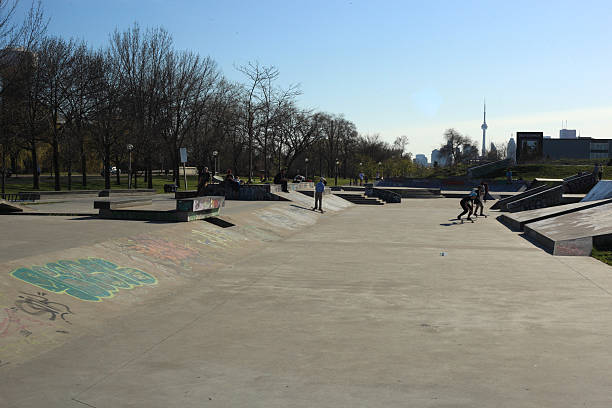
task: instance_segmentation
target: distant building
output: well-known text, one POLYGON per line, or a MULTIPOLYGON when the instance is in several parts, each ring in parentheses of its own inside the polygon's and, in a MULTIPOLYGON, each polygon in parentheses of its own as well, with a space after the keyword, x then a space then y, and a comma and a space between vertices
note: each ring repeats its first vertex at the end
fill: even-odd
POLYGON ((431 154, 431 162, 433 166, 436 162, 439 166, 445 166, 447 163, 447 158, 441 154, 439 150, 438 149, 434 149, 431 154))
POLYGON ((575 129, 561 129, 560 132, 560 139, 575 139, 577 138, 575 129))
POLYGON ((589 137, 552 139, 544 138, 542 132, 517 132, 517 143, 516 160, 520 163, 545 159, 549 160, 568 159, 608 159, 612 158, 612 139, 594 139, 589 137))
POLYGON ((414 161, 415 163, 425 166, 429 165, 428 164, 427 157, 423 154, 416 154, 414 161))
POLYGON ((506 157, 507 159, 511 159, 515 164, 516 162, 516 144, 514 138, 511 137, 508 143, 507 148, 507 153, 506 157))

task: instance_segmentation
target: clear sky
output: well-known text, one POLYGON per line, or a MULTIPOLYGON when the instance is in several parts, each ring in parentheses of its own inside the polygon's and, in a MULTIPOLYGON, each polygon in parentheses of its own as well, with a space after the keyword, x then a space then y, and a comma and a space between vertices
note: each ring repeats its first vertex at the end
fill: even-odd
POLYGON ((280 84, 300 83, 303 94, 300 98, 301 106, 344 115, 356 124, 360 133, 378 133, 389 142, 404 134, 410 138, 409 151, 430 156, 431 150, 441 145, 444 129, 453 127, 481 143, 482 103, 486 97, 488 131, 487 142, 504 143, 516 130, 542 131, 547 135, 558 137, 562 119, 584 136, 612 139, 612 1, 469 1, 277 0, 238 1, 234 0, 43 0, 45 11, 50 20, 49 34, 85 39, 93 48, 105 45, 114 29, 124 30, 137 21, 142 27, 162 26, 173 35, 176 48, 192 50, 215 59, 226 77, 235 80, 242 79, 233 66, 256 60, 263 64, 276 66, 281 72, 280 84))

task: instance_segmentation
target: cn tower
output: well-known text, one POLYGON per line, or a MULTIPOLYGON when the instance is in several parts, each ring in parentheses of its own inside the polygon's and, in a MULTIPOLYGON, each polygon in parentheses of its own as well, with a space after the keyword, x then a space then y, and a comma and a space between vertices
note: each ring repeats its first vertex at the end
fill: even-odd
POLYGON ((486 157, 486 131, 488 127, 486 123, 486 101, 484 101, 484 110, 483 123, 481 126, 482 132, 483 130, 482 149, 482 157, 486 157))

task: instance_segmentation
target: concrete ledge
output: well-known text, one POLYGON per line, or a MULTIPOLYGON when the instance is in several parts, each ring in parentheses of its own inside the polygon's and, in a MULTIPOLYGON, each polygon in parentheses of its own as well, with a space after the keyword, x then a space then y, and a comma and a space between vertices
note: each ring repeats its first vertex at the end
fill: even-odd
POLYGON ((194 212, 172 211, 133 210, 120 210, 100 209, 99 218, 110 219, 135 220, 143 221, 166 222, 189 222, 219 215, 220 209, 217 208, 194 212))
POLYGON ((156 194, 156 189, 112 189, 110 190, 103 190, 98 193, 98 197, 108 197, 112 195, 120 194, 124 195, 128 194, 130 195, 135 194, 140 195, 147 194, 152 195, 156 194))
POLYGON ((131 207, 152 205, 152 199, 148 198, 143 198, 139 199, 130 199, 115 201, 94 201, 94 209, 117 209, 131 207))
POLYGON ((503 211, 507 211, 507 205, 513 202, 532 195, 550 188, 547 184, 544 184, 526 191, 500 200, 493 205, 490 209, 499 209, 503 211))
POLYGON ((556 186, 536 193, 515 201, 510 202, 506 206, 507 211, 512 212, 517 212, 553 206, 561 204, 564 188, 563 186, 556 186))

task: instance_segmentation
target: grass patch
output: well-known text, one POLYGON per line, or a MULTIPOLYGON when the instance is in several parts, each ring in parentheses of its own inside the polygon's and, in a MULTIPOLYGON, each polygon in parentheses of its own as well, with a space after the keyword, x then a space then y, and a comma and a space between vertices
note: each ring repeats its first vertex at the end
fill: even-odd
POLYGON ((593 258, 597 259, 602 262, 612 266, 612 249, 599 249, 593 248, 591 255, 593 258))

